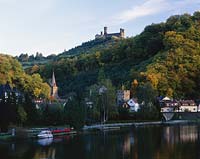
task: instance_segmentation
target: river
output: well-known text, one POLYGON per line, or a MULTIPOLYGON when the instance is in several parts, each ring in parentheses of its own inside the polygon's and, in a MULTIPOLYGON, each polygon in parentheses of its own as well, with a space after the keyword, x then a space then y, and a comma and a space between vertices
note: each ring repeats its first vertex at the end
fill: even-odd
POLYGON ((194 125, 177 125, 175 126, 149 126, 133 128, 128 128, 120 130, 110 131, 93 132, 77 135, 71 136, 59 137, 52 139, 31 140, 14 142, 0 142, 0 159, 200 159, 200 126, 194 125))

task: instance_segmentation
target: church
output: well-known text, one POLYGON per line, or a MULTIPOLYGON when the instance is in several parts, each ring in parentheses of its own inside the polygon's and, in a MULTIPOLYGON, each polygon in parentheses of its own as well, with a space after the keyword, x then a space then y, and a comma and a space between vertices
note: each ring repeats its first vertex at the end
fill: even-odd
POLYGON ((51 96, 50 94, 51 99, 56 100, 60 99, 58 95, 58 88, 56 83, 54 71, 53 71, 51 83, 50 82, 51 90, 51 96))

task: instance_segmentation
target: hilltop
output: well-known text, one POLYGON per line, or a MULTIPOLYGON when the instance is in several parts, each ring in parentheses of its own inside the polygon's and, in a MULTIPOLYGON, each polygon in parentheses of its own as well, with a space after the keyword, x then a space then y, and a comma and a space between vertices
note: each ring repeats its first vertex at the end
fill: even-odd
POLYGON ((108 33, 108 28, 106 27, 104 27, 104 32, 101 31, 101 34, 97 34, 95 35, 95 39, 87 42, 82 43, 82 45, 76 47, 62 53, 58 55, 59 59, 61 57, 71 57, 76 55, 85 54, 89 54, 94 53, 103 49, 109 48, 111 47, 118 42, 123 39, 124 39, 125 34, 125 30, 121 28, 119 33, 108 33))
POLYGON ((59 58, 67 57, 71 57, 76 56, 82 54, 91 54, 101 50, 107 48, 111 47, 119 41, 119 39, 115 39, 110 37, 111 38, 105 38, 92 40, 81 44, 81 45, 71 49, 67 51, 65 51, 57 56, 59 58))
POLYGON ((24 69, 26 69, 34 66, 35 65, 44 65, 53 61, 60 60, 58 59, 65 58, 70 58, 83 54, 92 54, 107 48, 109 48, 111 47, 120 41, 121 39, 114 36, 109 36, 105 38, 99 38, 85 42, 80 45, 68 50, 61 53, 56 56, 55 54, 50 55, 46 57, 41 54, 43 53, 38 53, 38 51, 34 57, 34 55, 28 56, 28 54, 27 53, 23 53, 16 57, 22 65, 24 69))

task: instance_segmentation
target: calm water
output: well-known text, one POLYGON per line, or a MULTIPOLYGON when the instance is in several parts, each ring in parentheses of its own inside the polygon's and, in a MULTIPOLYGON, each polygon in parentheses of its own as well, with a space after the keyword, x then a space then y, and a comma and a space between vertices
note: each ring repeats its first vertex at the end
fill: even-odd
POLYGON ((130 128, 118 131, 114 131, 93 133, 81 135, 72 136, 70 137, 68 136, 60 138, 37 140, 9 143, 0 142, 0 159, 200 159, 200 126, 167 126, 163 127, 157 126, 151 127, 130 128))

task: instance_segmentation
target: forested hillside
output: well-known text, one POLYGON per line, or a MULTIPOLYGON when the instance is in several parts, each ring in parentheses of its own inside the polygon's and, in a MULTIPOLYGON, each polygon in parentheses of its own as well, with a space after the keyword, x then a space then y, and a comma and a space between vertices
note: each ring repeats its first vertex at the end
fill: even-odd
MULTIPOLYGON (((146 27, 142 33, 134 37, 121 40, 106 48, 96 49, 91 55, 87 49, 82 51, 79 55, 71 57, 64 57, 60 56, 58 60, 40 67, 37 72, 39 72, 43 77, 47 79, 51 77, 52 70, 54 69, 61 95, 65 95, 71 91, 82 92, 87 87, 97 82, 97 76, 100 69, 104 68, 106 76, 111 79, 114 85, 119 88, 123 83, 127 88, 131 88, 131 83, 135 78, 141 87, 150 82, 159 95, 167 95, 172 97, 181 98, 185 97, 190 98, 200 98, 199 88, 200 90, 200 18, 200 12, 196 12, 192 15, 187 14, 171 16, 171 17, 167 19, 165 23, 153 24, 146 27)), ((73 51, 74 53, 78 52, 75 47, 73 51)))

